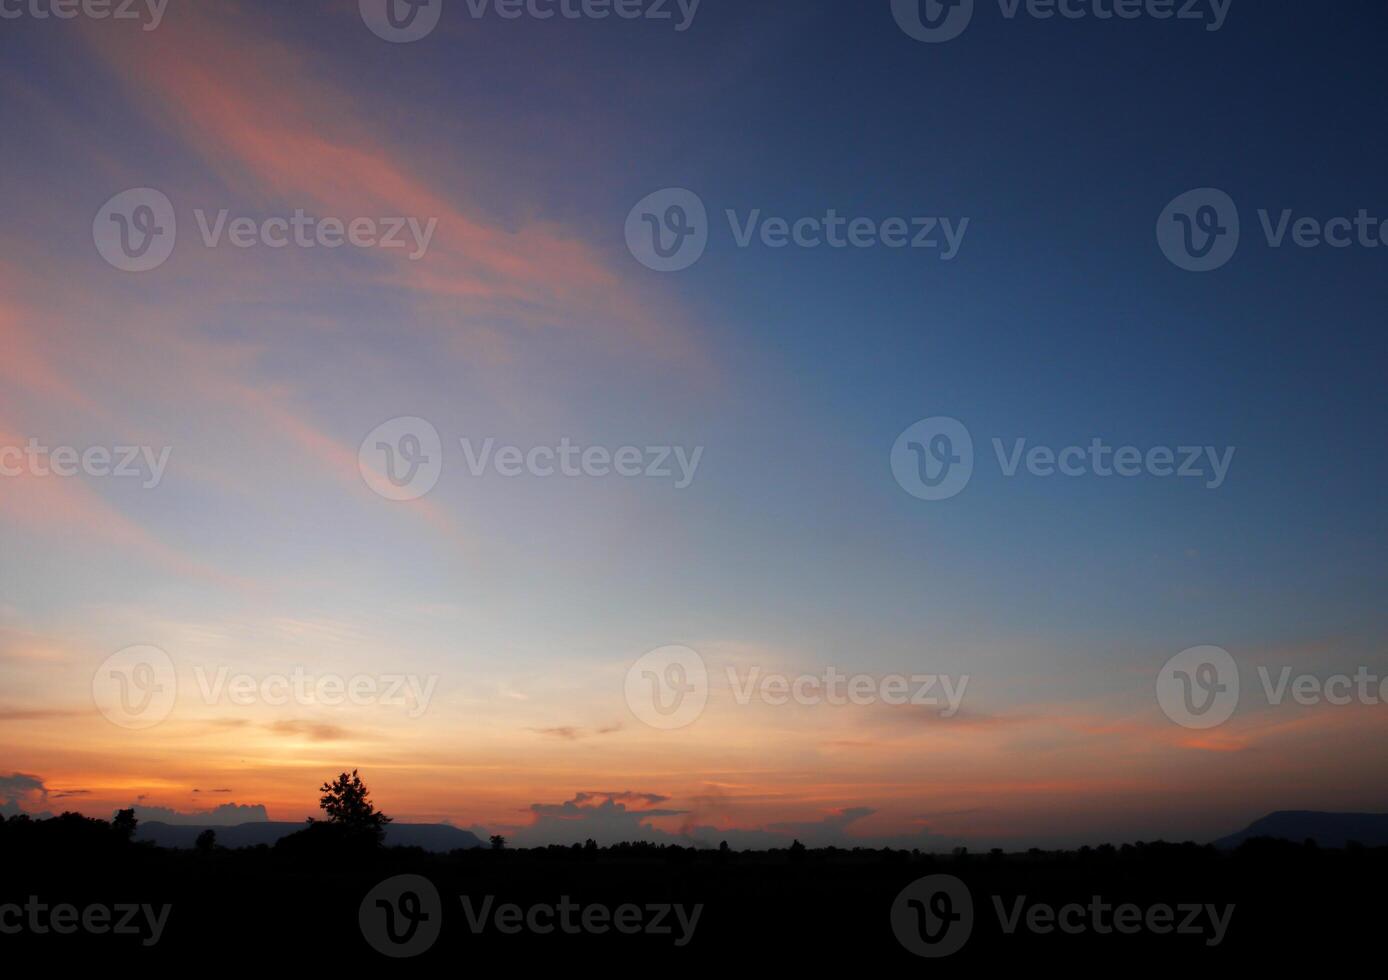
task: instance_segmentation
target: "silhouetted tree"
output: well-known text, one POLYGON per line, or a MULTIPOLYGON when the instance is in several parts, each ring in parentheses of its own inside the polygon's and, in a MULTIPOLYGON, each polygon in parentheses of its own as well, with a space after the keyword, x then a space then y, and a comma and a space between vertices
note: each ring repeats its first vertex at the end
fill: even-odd
POLYGON ((506 845, 506 841, 503 835, 492 835, 489 839, 492 850, 503 850, 506 845))
POLYGON ((137 828, 138 822, 133 808, 120 810, 116 813, 111 826, 118 836, 127 841, 132 840, 137 828))
POLYGON ((195 841, 195 846, 198 851, 205 854, 210 853, 216 848, 216 831, 210 828, 201 832, 197 837, 195 841))
POLYGON ((371 801, 369 791, 355 769, 350 775, 344 772, 337 779, 322 785, 320 805, 328 817, 328 823, 341 828, 352 836, 360 835, 374 839, 378 843, 384 839, 385 827, 392 819, 377 809, 371 801))

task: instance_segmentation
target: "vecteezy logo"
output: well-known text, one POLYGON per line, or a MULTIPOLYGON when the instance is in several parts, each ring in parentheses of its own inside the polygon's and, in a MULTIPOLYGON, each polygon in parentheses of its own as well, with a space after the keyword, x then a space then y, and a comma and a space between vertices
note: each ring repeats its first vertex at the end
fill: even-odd
POLYGON ((693 723, 701 714, 707 702, 709 687, 708 673, 703 658, 695 651, 685 646, 671 645, 651 651, 639 658, 627 671, 625 683, 625 698, 630 709, 637 718, 651 727, 664 730, 678 729, 693 723))
POLYGON ((1159 674, 1157 684, 1157 700, 1164 713, 1177 724, 1190 729, 1209 729, 1224 723, 1232 716, 1238 705, 1240 692, 1238 667, 1231 655, 1223 649, 1215 646, 1198 646, 1183 651, 1169 660, 1159 674))
POLYGON ((136 644, 111 654, 97 669, 92 680, 93 699, 99 711, 111 722, 122 727, 136 730, 150 728, 165 720, 172 711, 177 695, 177 675, 172 660, 166 652, 156 647, 136 644))
POLYGON ((894 18, 905 33, 918 40, 929 43, 938 43, 951 40, 961 35, 970 24, 974 11, 974 0, 892 0, 891 6, 894 18))
POLYGON ((98 212, 93 222, 93 239, 98 251, 109 264, 118 269, 131 272, 149 271, 163 264, 171 256, 176 240, 176 218, 172 202, 161 192, 151 188, 136 188, 119 193, 108 200, 98 212))
POLYGON ((1237 250, 1240 238, 1240 216, 1234 201, 1223 191, 1213 188, 1201 188, 1182 194, 1169 203, 1159 217, 1156 230, 1159 246, 1168 259, 1178 267, 1191 272, 1210 272, 1228 263, 1237 250))
POLYGON ((968 431, 958 420, 946 417, 933 417, 919 421, 904 431, 895 442, 891 454, 891 465, 894 476, 901 487, 913 496, 925 500, 942 500, 955 496, 966 487, 971 478, 974 459, 973 441, 968 431))
POLYGON ((393 501, 406 501, 418 499, 434 488, 441 474, 443 453, 440 436, 432 424, 418 417, 402 417, 387 421, 372 431, 361 444, 358 461, 361 474, 368 486, 379 495, 393 501))
POLYGON ((420 40, 432 32, 440 20, 443 0, 359 0, 359 9, 363 21, 374 34, 390 43, 406 43, 420 40))
POLYGON ((974 915, 972 895, 966 885, 955 876, 942 874, 924 877, 910 884, 897 895, 891 910, 891 926, 898 940, 909 951, 921 957, 936 958, 952 955, 962 949, 972 933, 974 915))
POLYGON ((437 890, 431 881, 419 875, 406 874, 393 877, 381 882, 366 895, 359 908, 359 922, 364 938, 377 951, 391 958, 405 958, 419 955, 431 948, 440 934, 441 926, 442 904, 437 890))
POLYGON ((629 213, 625 227, 626 242, 633 256, 645 266, 655 271, 670 272, 686 269, 699 260, 707 246, 710 232, 706 209, 701 199, 691 191, 680 188, 669 188, 654 193, 642 199, 629 213))

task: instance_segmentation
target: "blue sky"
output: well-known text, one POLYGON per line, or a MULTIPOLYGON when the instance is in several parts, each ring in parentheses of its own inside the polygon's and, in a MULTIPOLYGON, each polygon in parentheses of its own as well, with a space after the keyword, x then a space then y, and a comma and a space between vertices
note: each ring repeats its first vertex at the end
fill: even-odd
POLYGON ((1246 715, 1217 750, 1185 743, 1158 710, 1151 686, 1168 657, 1201 643, 1227 647, 1243 667, 1294 662, 1324 673, 1383 663, 1383 248, 1269 248, 1257 215, 1385 217, 1380 6, 1234 2, 1220 31, 1185 22, 1008 19, 982 1, 963 37, 924 45, 899 30, 888 3, 703 3, 688 31, 653 23, 469 19, 456 2, 425 40, 387 45, 365 29, 352 4, 228 3, 186 11, 175 4, 158 30, 17 19, 0 31, 7 227, 0 240, 12 365, 0 403, 0 433, 13 442, 171 445, 169 475, 157 488, 80 476, 73 494, 15 490, 0 516, 4 675, 14 691, 14 768, 118 806, 136 794, 185 810, 206 762, 279 819, 310 808, 319 770, 360 763, 407 815, 495 825, 603 782, 745 830, 870 809, 858 832, 1020 840, 1217 832, 1271 808, 1383 808, 1382 780, 1353 770, 1288 789, 1273 760, 1291 745, 1311 771, 1382 728, 1382 711, 1272 713, 1319 733, 1296 742, 1246 715), (686 643, 717 664, 970 674, 969 714, 1009 734, 915 732, 852 715, 728 710, 655 744, 622 704, 621 672, 646 650, 686 643), (170 650, 184 694, 193 665, 436 673, 441 694, 425 720, 256 705, 227 723, 225 706, 187 703, 151 732, 127 733, 90 714, 90 671, 113 651, 140 642, 170 650), (349 217, 421 204, 439 219, 439 242, 417 263, 369 252, 208 248, 198 241, 193 208, 269 217, 300 209, 349 217), (459 439, 508 443, 705 447, 694 481, 469 476, 459 439), (969 220, 958 256, 943 262, 934 250, 737 247, 726 213, 969 220), (1234 447, 1227 481, 1002 475, 992 439, 1049 446, 1234 447), (378 500, 355 473, 358 444, 384 420, 427 418, 444 440, 443 477, 418 507, 378 500), (118 190, 161 189, 178 211, 179 241, 168 264, 145 274, 112 269, 92 245, 92 217, 118 190), (1202 186, 1224 189, 1239 207, 1244 237, 1232 262, 1195 275, 1166 260, 1153 230, 1168 201, 1202 186), (623 226, 635 202, 666 187, 693 190, 710 214, 708 251, 688 270, 658 274, 628 253, 623 226), (889 453, 903 429, 935 415, 958 419, 972 434, 978 461, 967 489, 949 500, 916 500, 894 480, 889 453), (941 786, 902 777, 945 751, 956 761, 941 786), (989 813, 980 823, 922 824, 920 814, 955 809, 989 813), (293 725, 312 722, 339 734, 295 740, 293 725), (1224 798, 1232 773, 1246 781, 1247 801, 1224 798), (136 529, 110 536, 112 512, 136 529))

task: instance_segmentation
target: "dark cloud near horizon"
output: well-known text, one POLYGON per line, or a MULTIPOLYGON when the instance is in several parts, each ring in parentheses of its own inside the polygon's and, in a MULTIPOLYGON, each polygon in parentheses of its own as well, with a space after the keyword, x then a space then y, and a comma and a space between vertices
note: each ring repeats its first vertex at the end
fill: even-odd
POLYGON ((574 726, 557 726, 545 728, 531 728, 527 730, 539 735, 571 741, 593 736, 599 736, 616 733, 622 730, 621 722, 612 725, 590 730, 574 726))
POLYGON ((513 829, 510 835, 517 846, 569 845, 591 839, 601 846, 638 841, 686 846, 716 847, 725 840, 734 850, 784 848, 796 840, 809 847, 885 847, 942 851, 958 846, 959 840, 931 832, 926 826, 908 835, 876 836, 848 836, 848 828, 879 811, 866 806, 841 808, 813 821, 781 822, 751 829, 721 829, 698 822, 708 818, 696 810, 657 807, 670 798, 657 793, 585 791, 560 804, 533 803, 527 810, 533 817, 533 824, 513 829), (677 816, 688 818, 676 833, 650 825, 649 820, 677 816), (631 807, 627 804, 642 803, 646 807, 631 807))
POLYGON ((45 805, 49 798, 49 791, 42 777, 13 771, 10 775, 0 775, 0 816, 7 817, 25 813, 38 818, 52 817, 51 813, 34 809, 45 805))
POLYGON ((296 735, 307 736, 313 741, 338 741, 348 737, 347 731, 339 726, 331 724, 299 720, 284 720, 271 723, 266 726, 268 730, 281 735, 296 735))
POLYGON ((608 799, 627 803, 636 802, 644 802, 652 806, 669 801, 669 797, 663 795, 651 793, 636 793, 629 791, 582 791, 575 795, 574 802, 581 804, 594 800, 608 799))
POLYGON ((132 805, 137 819, 142 822, 158 822, 176 826, 183 825, 235 826, 240 824, 269 822, 268 812, 263 804, 243 805, 228 802, 206 811, 184 812, 165 807, 137 804, 132 805))
POLYGON ((0 722, 46 720, 59 718, 83 716, 87 712, 59 709, 0 709, 0 722))

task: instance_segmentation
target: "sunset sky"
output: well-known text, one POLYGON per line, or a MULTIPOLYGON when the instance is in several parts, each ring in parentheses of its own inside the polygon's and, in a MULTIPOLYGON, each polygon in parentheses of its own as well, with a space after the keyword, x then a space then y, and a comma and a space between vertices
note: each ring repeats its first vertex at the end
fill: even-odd
POLYGON ((1388 248, 1269 248, 1257 212, 1388 217, 1381 39, 1388 13, 1236 1, 1221 31, 1174 23, 1006 21, 989 1, 959 40, 925 45, 899 29, 887 0, 704 0, 691 23, 477 18, 451 0, 431 35, 389 44, 366 27, 355 0, 171 2, 158 25, 84 18, 0 20, 0 447, 167 447, 163 477, 0 475, 0 805, 5 813, 262 805, 276 821, 313 815, 324 778, 358 767, 384 810, 401 822, 449 822, 536 843, 587 838, 989 847, 1218 837, 1274 809, 1388 811, 1388 704, 1267 704, 1256 673, 1386 675, 1383 326, 1388 248), (957 256, 915 249, 739 246, 727 210, 739 215, 969 218, 957 256), (1004 475, 992 440, 1011 445, 1236 448, 1225 480, 1004 475), (194 212, 231 216, 408 217, 436 224, 427 249, 207 246, 194 212), (958 713, 917 705, 740 704, 727 673, 823 674, 968 676, 958 713), (472 474, 460 440, 510 446, 703 447, 692 479, 472 474), (1226 268, 1196 276, 1166 261, 1152 231, 1169 200, 1197 187, 1222 187, 1242 210, 1243 245, 1226 268), (241 703, 202 691, 219 673, 264 677, 433 677, 428 706, 241 703), (1226 724, 1195 731, 1169 721, 1155 695, 1159 671, 1184 648, 1222 646, 1238 662, 1244 696, 1226 724), (701 654, 713 679, 703 715, 675 731, 647 726, 623 697, 627 670, 646 652, 678 643, 701 654), (662 274, 636 260, 623 234, 632 206, 662 188, 689 188, 708 206, 710 244, 692 268, 662 274), (967 425, 978 458, 970 485, 949 500, 917 500, 893 479, 892 444, 914 422, 942 415, 967 425), (442 437, 443 473, 422 499, 387 501, 363 479, 358 450, 377 426, 404 416, 428 420, 442 437), (162 191, 178 217, 169 261, 138 274, 112 267, 93 243, 94 218, 113 195, 138 187, 162 191), (169 717, 147 729, 114 725, 94 704, 93 677, 108 657, 136 644, 165 650, 178 675, 169 717))

